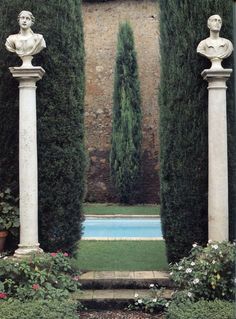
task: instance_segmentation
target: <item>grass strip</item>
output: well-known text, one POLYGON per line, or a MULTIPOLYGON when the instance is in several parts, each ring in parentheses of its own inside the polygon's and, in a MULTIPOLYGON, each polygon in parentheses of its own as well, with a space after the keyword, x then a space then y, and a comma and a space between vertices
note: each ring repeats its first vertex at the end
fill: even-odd
POLYGON ((166 257, 165 241, 143 241, 80 241, 79 247, 78 258, 77 258, 79 269, 84 270, 111 271, 137 271, 160 270, 168 270, 168 265, 166 257))
POLYGON ((128 215, 160 215, 160 205, 123 205, 113 204, 89 203, 85 203, 84 206, 84 213, 86 214, 103 215, 113 215, 117 214, 128 215))

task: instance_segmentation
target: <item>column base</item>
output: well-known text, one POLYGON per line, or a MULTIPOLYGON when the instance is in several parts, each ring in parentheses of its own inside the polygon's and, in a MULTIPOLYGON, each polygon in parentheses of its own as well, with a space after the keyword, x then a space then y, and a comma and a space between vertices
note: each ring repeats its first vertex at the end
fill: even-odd
POLYGON ((19 244, 18 246, 19 248, 15 251, 14 256, 14 257, 19 258, 25 258, 29 257, 34 254, 39 254, 43 253, 43 251, 39 246, 39 244, 33 245, 23 245, 19 244))

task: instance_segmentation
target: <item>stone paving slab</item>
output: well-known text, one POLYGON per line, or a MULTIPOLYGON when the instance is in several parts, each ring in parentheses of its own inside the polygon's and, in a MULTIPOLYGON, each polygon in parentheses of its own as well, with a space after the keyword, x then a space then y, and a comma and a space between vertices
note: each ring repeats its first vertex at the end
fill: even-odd
POLYGON ((125 271, 91 271, 81 275, 80 280, 83 288, 88 289, 115 289, 113 288, 121 289, 126 288, 135 289, 148 288, 150 284, 156 284, 161 287, 172 287, 172 283, 170 281, 168 272, 154 271, 129 271, 131 272, 125 271))
MULTIPOLYGON (((94 274, 94 279, 114 279, 115 277, 115 271, 95 271, 94 274)), ((82 275, 81 278, 82 280, 82 275)))
POLYGON ((129 299, 135 295, 135 290, 127 289, 117 289, 115 290, 114 291, 114 299, 129 299))
POLYGON ((169 279, 169 274, 168 272, 160 271, 153 271, 154 278, 157 279, 163 278, 168 279, 169 279))
POLYGON ((87 291, 82 291, 82 292, 75 295, 74 293, 73 298, 73 299, 84 300, 92 300, 93 298, 94 291, 92 290, 85 290, 87 291))
POLYGON ((126 271, 115 271, 115 274, 114 279, 131 279, 135 278, 134 272, 126 271))
POLYGON ((86 214, 85 217, 90 218, 99 218, 97 219, 102 218, 147 218, 160 219, 160 215, 131 215, 117 214, 111 215, 113 214, 109 215, 104 215, 90 214, 86 214))
POLYGON ((165 271, 88 271, 90 272, 83 273, 80 278, 81 279, 92 279, 96 278, 97 279, 128 279, 126 278, 134 279, 132 278, 139 279, 152 279, 169 278, 169 273, 165 271))
MULTIPOLYGON (((85 290, 80 293, 76 295, 76 299, 81 300, 127 300, 134 300, 137 295, 140 298, 145 298, 154 297, 152 292, 148 289, 108 289, 104 290, 85 290)), ((174 291, 170 289, 165 289, 165 290, 162 295, 164 297, 168 299, 170 299, 171 295, 174 291)))
POLYGON ((114 299, 114 292, 115 291, 111 290, 105 289, 107 290, 93 290, 93 295, 92 299, 94 300, 105 299, 114 299))
POLYGON ((85 280, 91 280, 95 278, 95 272, 94 271, 90 271, 90 272, 83 273, 80 278, 80 279, 85 280))
POLYGON ((95 237, 82 237, 81 240, 84 241, 163 241, 163 237, 129 237, 95 237))
POLYGON ((141 271, 135 271, 134 274, 135 279, 142 279, 144 280, 149 279, 153 279, 151 280, 155 279, 154 276, 153 271, 145 271, 147 272, 141 271))

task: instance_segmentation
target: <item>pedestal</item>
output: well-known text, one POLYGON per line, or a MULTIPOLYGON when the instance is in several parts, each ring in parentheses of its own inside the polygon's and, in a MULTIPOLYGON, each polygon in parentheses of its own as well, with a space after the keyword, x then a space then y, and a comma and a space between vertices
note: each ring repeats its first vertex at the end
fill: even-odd
POLYGON ((227 89, 226 82, 230 75, 233 69, 208 69, 203 71, 202 74, 203 78, 208 82, 208 238, 214 241, 219 241, 228 240, 229 237, 228 232, 228 168, 227 143, 227 124, 226 101, 226 91, 227 89))
POLYGON ((37 130, 36 107, 36 82, 42 78, 45 72, 41 67, 30 67, 11 67, 10 71, 14 77, 19 81, 19 167, 20 199, 20 242, 19 247, 15 252, 14 256, 21 257, 29 255, 33 253, 43 252, 39 247, 38 238, 38 178, 37 155, 37 130))

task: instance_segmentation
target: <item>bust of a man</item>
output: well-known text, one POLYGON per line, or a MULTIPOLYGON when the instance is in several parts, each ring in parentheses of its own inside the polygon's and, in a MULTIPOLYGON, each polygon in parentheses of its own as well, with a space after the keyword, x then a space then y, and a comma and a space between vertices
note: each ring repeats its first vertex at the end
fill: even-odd
POLYGON ((212 64, 212 67, 217 64, 214 62, 218 62, 218 66, 220 65, 221 68, 221 61, 226 58, 230 56, 233 50, 233 46, 231 42, 227 39, 220 37, 219 34, 222 24, 222 20, 220 16, 218 15, 211 15, 208 20, 207 25, 210 30, 210 36, 200 42, 197 48, 197 52, 211 60, 212 64))
POLYGON ((18 17, 18 21, 20 28, 19 34, 14 34, 9 36, 6 41, 5 45, 7 50, 15 53, 22 59, 24 64, 27 59, 26 57, 30 57, 29 59, 31 64, 32 56, 38 53, 46 47, 45 40, 41 34, 36 34, 32 31, 31 26, 35 23, 35 19, 32 13, 28 11, 21 11, 18 17))

